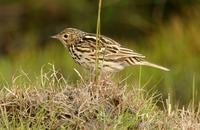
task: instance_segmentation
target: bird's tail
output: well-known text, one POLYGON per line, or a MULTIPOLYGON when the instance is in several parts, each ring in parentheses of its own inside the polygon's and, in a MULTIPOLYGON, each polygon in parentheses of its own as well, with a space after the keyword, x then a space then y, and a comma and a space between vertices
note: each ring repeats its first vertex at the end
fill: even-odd
POLYGON ((159 65, 151 63, 147 61, 143 61, 138 65, 143 65, 152 67, 160 69, 166 71, 171 71, 169 69, 159 65))

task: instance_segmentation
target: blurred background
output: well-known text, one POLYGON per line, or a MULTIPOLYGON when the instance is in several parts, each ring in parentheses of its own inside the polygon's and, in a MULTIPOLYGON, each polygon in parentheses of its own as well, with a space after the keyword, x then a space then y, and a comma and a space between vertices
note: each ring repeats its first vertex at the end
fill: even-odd
MULTIPOLYGON (((200 100, 200 74, 200 4, 199 0, 122 0, 108 0, 103 2, 101 21, 101 33, 116 40, 123 45, 147 56, 148 61, 162 65, 171 69, 171 72, 165 72, 155 69, 146 67, 142 67, 141 72, 141 85, 150 90, 161 92, 163 97, 167 97, 169 92, 173 102, 182 105, 187 105, 194 97, 196 105, 200 100)), ((84 71, 80 66, 75 64, 65 49, 60 42, 50 38, 50 36, 56 34, 66 27, 73 27, 78 28, 87 32, 96 32, 96 25, 98 5, 98 1, 92 0, 42 0, 38 1, 32 0, 0 0, 0 80, 1 86, 12 83, 14 77, 22 73, 28 75, 30 81, 40 74, 41 68, 48 65, 48 63, 54 64, 57 70, 62 73, 69 82, 72 83, 79 79, 73 68, 75 68, 84 73, 84 71)), ((115 75, 121 78, 128 77, 128 83, 137 84, 139 77, 140 67, 129 67, 115 75)))

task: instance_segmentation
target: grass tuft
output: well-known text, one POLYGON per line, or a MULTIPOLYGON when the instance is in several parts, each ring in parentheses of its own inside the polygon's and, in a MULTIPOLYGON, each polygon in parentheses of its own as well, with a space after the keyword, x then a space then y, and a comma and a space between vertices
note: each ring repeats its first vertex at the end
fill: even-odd
POLYGON ((83 78, 75 84, 71 85, 68 84, 61 74, 56 71, 52 64, 52 69, 48 71, 41 70, 41 75, 36 79, 40 78, 41 80, 35 83, 27 82, 17 84, 15 83, 10 86, 6 86, 0 90, 0 129, 54 129, 200 129, 200 112, 198 108, 196 111, 184 108, 180 109, 170 109, 162 110, 156 106, 156 102, 159 102, 156 94, 151 95, 140 87, 138 86, 134 86, 128 87, 123 80, 120 84, 109 79, 104 80, 100 80, 98 86, 93 80, 89 81, 85 81, 83 78))

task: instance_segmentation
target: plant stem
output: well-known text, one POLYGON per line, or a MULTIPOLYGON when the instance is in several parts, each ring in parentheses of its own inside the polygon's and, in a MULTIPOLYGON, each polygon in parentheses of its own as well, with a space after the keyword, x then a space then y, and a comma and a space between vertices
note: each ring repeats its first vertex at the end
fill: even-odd
POLYGON ((96 35, 96 40, 97 38, 96 43, 96 64, 95 68, 96 72, 95 77, 96 84, 98 84, 99 72, 99 45, 100 31, 100 20, 101 12, 102 0, 99 0, 98 9, 98 16, 97 20, 96 35))

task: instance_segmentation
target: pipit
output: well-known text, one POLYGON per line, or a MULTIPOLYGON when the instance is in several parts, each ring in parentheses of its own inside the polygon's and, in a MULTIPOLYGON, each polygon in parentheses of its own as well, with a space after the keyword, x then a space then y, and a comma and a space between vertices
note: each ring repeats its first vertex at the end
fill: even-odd
MULTIPOLYGON (((98 59, 99 61, 98 68, 100 68, 102 72, 114 72, 119 71, 130 65, 141 65, 148 66, 160 69, 165 71, 169 71, 169 69, 149 62, 145 60, 145 56, 125 47, 123 47, 117 42, 113 40, 112 39, 102 35, 100 35, 99 40, 98 59)), ((61 41, 64 46, 68 49, 71 56, 74 60, 77 63, 86 68, 91 69, 95 69, 96 67, 96 58, 97 60, 96 51, 97 53, 96 45, 97 37, 96 39, 96 34, 88 33, 75 28, 66 28, 61 32, 51 37, 57 39, 61 41)))

